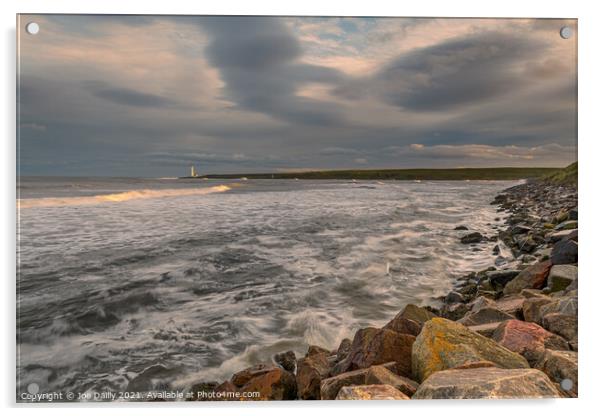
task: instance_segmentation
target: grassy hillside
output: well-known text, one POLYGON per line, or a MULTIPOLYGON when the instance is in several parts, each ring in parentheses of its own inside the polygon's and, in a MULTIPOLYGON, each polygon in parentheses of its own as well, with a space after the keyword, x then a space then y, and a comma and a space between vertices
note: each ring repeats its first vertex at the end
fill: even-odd
POLYGON ((558 168, 504 168, 472 168, 450 169, 401 169, 357 170, 343 170, 300 172, 248 174, 243 173, 237 174, 209 175, 202 176, 209 178, 230 179, 244 177, 251 179, 291 179, 295 178, 302 179, 355 179, 360 180, 364 179, 375 180, 512 180, 528 178, 550 177, 559 172, 558 168))
POLYGON ((558 171, 544 176, 543 179, 550 182, 556 183, 577 184, 578 180, 578 162, 574 162, 574 163, 558 171))

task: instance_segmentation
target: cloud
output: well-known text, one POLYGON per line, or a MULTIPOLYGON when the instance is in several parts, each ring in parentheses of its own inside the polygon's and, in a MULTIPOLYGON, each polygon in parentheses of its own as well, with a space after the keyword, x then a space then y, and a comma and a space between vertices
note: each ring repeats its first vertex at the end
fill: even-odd
POLYGON ((150 107, 163 108, 174 104, 174 101, 164 97, 148 93, 137 91, 129 88, 117 87, 107 87, 102 83, 91 81, 93 82, 86 82, 87 87, 94 96, 107 100, 114 103, 119 104, 137 107, 150 107))

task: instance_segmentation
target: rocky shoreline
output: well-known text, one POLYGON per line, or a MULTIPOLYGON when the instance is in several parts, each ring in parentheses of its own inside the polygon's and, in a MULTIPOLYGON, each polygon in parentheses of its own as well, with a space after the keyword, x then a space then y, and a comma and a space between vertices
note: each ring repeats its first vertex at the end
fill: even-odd
POLYGON ((468 227, 457 227, 461 242, 475 248, 485 240, 498 241, 494 249, 495 265, 485 270, 473 272, 459 278, 452 292, 443 298, 439 308, 408 305, 382 328, 361 328, 352 339, 344 339, 335 351, 311 345, 304 357, 297 358, 292 350, 276 354, 272 363, 259 364, 236 373, 226 382, 202 382, 190 387, 194 400, 373 400, 578 397, 577 287, 578 233, 577 189, 575 185, 536 181, 512 187, 497 195, 493 202, 507 217, 492 225, 492 236, 486 236, 470 231, 468 227))

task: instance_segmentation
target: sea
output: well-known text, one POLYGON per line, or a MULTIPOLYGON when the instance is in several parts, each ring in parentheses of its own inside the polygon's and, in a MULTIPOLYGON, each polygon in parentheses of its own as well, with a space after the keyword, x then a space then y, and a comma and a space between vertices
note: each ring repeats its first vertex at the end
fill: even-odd
POLYGON ((23 177, 18 180, 17 266, 17 393, 34 388, 41 393, 67 391, 90 394, 162 387, 181 389, 201 381, 221 381, 249 365, 270 361, 275 353, 291 350, 302 356, 310 344, 335 349, 343 338, 366 326, 382 326, 407 304, 437 305, 460 275, 493 265, 493 241, 473 246, 461 244, 459 240, 467 231, 453 230, 459 224, 492 236, 491 226, 505 219, 490 203, 496 194, 518 182, 500 181, 435 181, 243 180, 23 177))

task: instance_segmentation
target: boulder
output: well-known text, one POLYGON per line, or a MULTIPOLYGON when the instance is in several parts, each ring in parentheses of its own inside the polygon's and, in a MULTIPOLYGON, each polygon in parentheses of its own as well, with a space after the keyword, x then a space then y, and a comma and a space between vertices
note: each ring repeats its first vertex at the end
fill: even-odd
POLYGON ((389 385, 379 385, 376 384, 372 385, 348 386, 341 388, 335 400, 409 400, 409 397, 393 387, 389 385))
POLYGON ((562 264, 574 264, 578 262, 578 243, 574 241, 570 240, 561 240, 554 245, 550 258, 553 265, 562 264))
POLYGON ((316 354, 324 354, 329 355, 330 351, 322 347, 321 347, 314 345, 310 345, 306 354, 305 357, 309 357, 316 354))
POLYGON ((420 386, 412 399, 506 399, 529 398, 554 398, 559 396, 556 387, 544 373, 535 369, 503 369, 491 367, 485 368, 440 371, 433 374, 424 382, 420 386))
POLYGON ((285 370, 290 372, 294 372, 296 367, 296 356, 294 352, 289 350, 285 352, 275 354, 273 358, 275 363, 281 366, 285 370))
POLYGON ((570 239, 568 238, 575 234, 575 230, 565 230, 563 231, 559 231, 553 232, 547 235, 547 237, 551 242, 555 243, 564 239, 570 239))
POLYGON ((520 272, 519 270, 497 270, 495 271, 487 272, 486 276, 495 290, 503 290, 507 283, 514 279, 520 272))
POLYGON ((520 292, 520 296, 526 299, 534 298, 536 297, 543 298, 547 298, 547 296, 543 294, 541 290, 537 289, 524 289, 520 292))
POLYGON ((396 373, 406 376, 411 375, 411 366, 412 346, 416 337, 408 334, 404 334, 387 329, 365 328, 357 331, 351 346, 351 350, 347 358, 333 368, 333 374, 338 374, 349 371, 363 368, 367 368, 371 366, 396 361, 396 373))
POLYGON ((559 383, 562 388, 564 386, 563 381, 568 380, 572 388, 568 389, 567 391, 572 397, 576 397, 578 392, 578 353, 573 351, 565 351, 547 350, 542 358, 536 367, 549 376, 552 381, 559 383))
POLYGON ((351 349, 351 347, 352 341, 348 338, 344 338, 339 345, 339 346, 336 353, 336 361, 339 362, 345 359, 348 355, 351 349))
POLYGON ((469 313, 461 319, 457 321, 462 324, 468 326, 473 326, 502 321, 507 320, 513 319, 516 317, 493 307, 483 307, 474 312, 469 313))
POLYGON ((377 366, 369 367, 365 380, 365 384, 369 385, 374 384, 383 384, 390 385, 410 397, 413 395, 418 387, 418 383, 408 378, 401 376, 395 374, 383 366, 377 366))
POLYGON ((462 294, 455 291, 450 291, 446 296, 444 300, 445 304, 451 304, 464 302, 464 297, 462 294))
POLYGON ((209 400, 208 396, 212 395, 219 383, 215 382, 200 382, 195 384, 190 387, 189 392, 192 393, 192 397, 187 397, 185 401, 204 401, 209 400), (205 392, 207 396, 203 395, 205 392))
POLYGON ((468 229, 467 227, 463 225, 459 225, 454 228, 454 230, 458 230, 467 231, 468 229))
POLYGON ((308 400, 320 400, 320 386, 321 380, 328 377, 330 368, 328 358, 324 352, 306 357, 300 359, 297 363, 296 384, 297 382, 297 394, 299 399, 308 400))
POLYGON ((492 323, 488 323, 479 325, 468 326, 468 328, 472 331, 477 332, 477 333, 486 337, 491 338, 494 332, 497 328, 502 322, 490 322, 492 323))
POLYGON ((461 237, 460 241, 464 244, 468 244, 477 243, 481 242, 484 238, 482 234, 478 232, 472 232, 461 237))
POLYGON ((549 313, 542 317, 542 324, 544 328, 553 333, 557 334, 570 341, 577 341, 578 329, 577 315, 568 315, 560 313, 549 313))
POLYGON ((470 310, 469 306, 463 303, 454 303, 456 304, 446 305, 442 308, 441 313, 442 317, 455 321, 465 316, 470 310))
MULTIPOLYGON (((365 384, 366 376, 369 370, 367 367, 363 369, 355 370, 347 372, 322 380, 320 386, 320 394, 322 400, 334 400, 336 397, 341 387, 353 385, 361 385, 365 384)), ((383 364, 386 369, 391 370, 395 368, 396 364, 395 362, 383 364)))
POLYGON ((498 309, 517 318, 522 319, 523 313, 522 315, 523 304, 525 300, 525 297, 521 295, 509 295, 496 300, 495 304, 498 309))
POLYGON ((576 266, 563 264, 561 265, 554 265, 550 270, 548 277, 547 284, 551 291, 551 292, 555 292, 565 290, 571 283, 577 279, 578 269, 576 266))
POLYGON ((577 316, 578 312, 578 299, 576 295, 568 294, 567 295, 556 298, 551 302, 546 304, 542 305, 540 309, 540 313, 541 317, 551 313, 559 313, 573 316, 577 316))
POLYGON ((490 361, 502 368, 525 368, 529 366, 527 362, 522 356, 511 351, 491 340, 467 328, 461 324, 441 318, 434 318, 425 324, 412 349, 412 367, 414 379, 420 381, 424 380, 433 373, 477 361, 490 361))
POLYGON ((241 387, 253 378, 260 376, 274 369, 275 367, 271 365, 263 364, 257 364, 257 365, 247 368, 232 375, 231 379, 230 381, 237 387, 241 387))
POLYGON ((413 304, 408 304, 394 319, 398 317, 406 318, 417 322, 422 325, 422 324, 436 316, 435 314, 423 307, 419 307, 413 304))
POLYGON ((253 377, 240 388, 240 392, 259 392, 259 398, 253 398, 253 400, 294 400, 297 396, 297 387, 294 375, 278 367, 272 366, 267 369, 259 375, 253 377))
POLYGON ((422 324, 412 319, 407 318, 401 315, 403 313, 398 313, 394 318, 383 327, 383 329, 387 329, 403 334, 407 334, 415 336, 419 334, 422 324))
POLYGON ((565 230, 573 230, 577 228, 578 228, 578 222, 575 220, 568 220, 558 224, 553 228, 558 231, 565 230))
POLYGON ((492 339, 508 349, 524 356, 531 365, 535 364, 545 352, 546 348, 558 350, 570 350, 569 344, 559 336, 548 331, 534 323, 517 320, 510 320, 501 324, 492 335, 492 339))
POLYGON ((552 264, 549 260, 548 260, 529 266, 520 272, 514 279, 507 283, 503 291, 505 295, 520 293, 524 289, 529 288, 536 289, 540 289, 545 286, 547 277, 552 264))
POLYGON ((553 299, 547 296, 543 295, 542 296, 530 298, 526 299, 523 303, 523 316, 525 321, 530 322, 540 323, 542 318, 541 311, 541 307, 553 301, 553 299))

